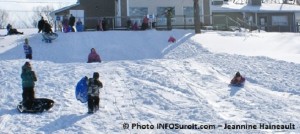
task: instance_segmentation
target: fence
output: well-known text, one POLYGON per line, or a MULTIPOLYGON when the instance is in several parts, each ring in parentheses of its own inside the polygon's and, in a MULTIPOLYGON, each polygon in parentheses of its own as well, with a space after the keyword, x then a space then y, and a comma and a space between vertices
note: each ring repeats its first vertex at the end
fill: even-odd
MULTIPOLYGON (((224 15, 211 15, 207 16, 200 16, 201 24, 203 30, 208 27, 213 30, 223 30, 227 31, 234 30, 241 30, 242 27, 250 31, 255 30, 263 30, 273 32, 290 32, 299 31, 300 24, 295 25, 283 26, 261 25, 257 25, 256 23, 243 20, 239 18, 232 18, 228 16, 224 15), (206 24, 202 23, 204 18, 211 18, 212 21, 211 24, 206 24)), ((85 30, 96 30, 99 20, 105 20, 106 24, 105 28, 108 30, 127 30, 128 26, 127 22, 130 18, 131 22, 131 26, 132 25, 137 22, 138 27, 141 28, 144 16, 117 17, 107 16, 103 17, 91 17, 81 18, 81 20, 84 20, 85 30)), ((172 28, 179 29, 194 29, 194 16, 177 15, 172 17, 171 22, 172 20, 172 28)), ((150 16, 149 19, 149 24, 148 24, 150 29, 167 29, 167 18, 163 16, 150 16)))

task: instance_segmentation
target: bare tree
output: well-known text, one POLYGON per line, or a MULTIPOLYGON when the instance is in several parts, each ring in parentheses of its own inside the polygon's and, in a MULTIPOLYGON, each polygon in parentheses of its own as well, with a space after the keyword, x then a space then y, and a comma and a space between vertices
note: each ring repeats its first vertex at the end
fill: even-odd
POLYGON ((194 18, 195 32, 196 34, 201 33, 201 28, 200 30, 201 26, 200 18, 199 7, 199 0, 194 0, 194 18))
POLYGON ((40 17, 44 17, 45 21, 46 20, 51 24, 53 23, 53 19, 50 14, 53 10, 54 12, 54 8, 52 6, 46 5, 48 6, 40 7, 34 7, 33 9, 34 13, 32 17, 32 25, 35 27, 37 27, 38 21, 42 18, 40 17))
POLYGON ((8 12, 5 10, 0 9, 0 28, 4 28, 5 26, 8 22, 9 17, 8 16, 8 12))

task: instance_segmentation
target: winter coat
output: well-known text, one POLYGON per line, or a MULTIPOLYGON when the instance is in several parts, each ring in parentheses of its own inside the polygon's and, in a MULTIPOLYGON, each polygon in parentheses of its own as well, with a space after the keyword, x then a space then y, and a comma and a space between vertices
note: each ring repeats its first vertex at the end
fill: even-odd
POLYGON ((44 29, 43 29, 45 33, 52 33, 51 25, 49 23, 45 23, 44 25, 44 29))
POLYGON ((23 45, 24 51, 24 53, 27 54, 32 54, 32 49, 30 45, 25 44, 23 45))
POLYGON ((69 24, 70 26, 74 26, 75 22, 75 17, 73 16, 72 15, 69 19, 69 24))
POLYGON ((39 19, 38 25, 38 29, 43 29, 45 22, 42 18, 40 21, 39 19))
POLYGON ((104 87, 103 86, 102 81, 101 83, 98 79, 92 78, 91 77, 88 81, 88 95, 95 96, 99 96, 100 92, 100 88, 104 87))
POLYGON ((244 82, 245 80, 245 78, 241 76, 241 79, 239 80, 238 81, 237 77, 235 77, 231 80, 231 84, 240 84, 244 82))
POLYGON ((92 50, 88 57, 88 63, 95 62, 101 62, 100 56, 94 51, 94 53, 92 50))
POLYGON ((22 72, 21 76, 22 80, 22 86, 23 88, 34 87, 35 83, 33 82, 37 81, 37 78, 34 71, 31 70, 31 67, 25 66, 25 64, 22 68, 22 72))

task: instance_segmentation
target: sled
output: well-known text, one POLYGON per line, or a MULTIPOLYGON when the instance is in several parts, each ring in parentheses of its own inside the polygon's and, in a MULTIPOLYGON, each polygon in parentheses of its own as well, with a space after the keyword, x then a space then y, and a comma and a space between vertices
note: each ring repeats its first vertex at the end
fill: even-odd
POLYGON ((58 34, 56 33, 43 33, 42 35, 44 40, 55 40, 58 36, 58 34))
POLYGON ((244 82, 240 83, 234 84, 229 84, 229 86, 240 87, 244 87, 244 82))
POLYGON ((86 103, 88 100, 88 87, 87 83, 88 79, 86 76, 84 77, 78 82, 76 86, 75 93, 76 99, 82 102, 82 103, 86 103))
POLYGON ((31 109, 29 109, 25 108, 24 103, 23 101, 18 104, 17 108, 20 113, 41 113, 45 111, 47 111, 53 107, 54 103, 54 101, 50 99, 44 98, 35 98, 33 101, 33 103, 31 109))

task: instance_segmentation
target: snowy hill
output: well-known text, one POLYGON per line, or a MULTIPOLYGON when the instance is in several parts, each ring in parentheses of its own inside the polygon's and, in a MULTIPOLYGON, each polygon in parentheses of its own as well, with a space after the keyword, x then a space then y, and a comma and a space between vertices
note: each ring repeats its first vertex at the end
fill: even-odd
MULTIPOLYGON (((207 32, 194 36, 193 31, 187 30, 159 31, 152 30, 146 31, 116 31, 72 33, 58 33, 60 37, 51 44, 47 44, 41 41, 41 35, 35 34, 36 30, 23 29, 26 35, 0 37, 0 92, 0 129, 1 133, 84 133, 88 134, 93 133, 196 133, 271 133, 280 132, 289 133, 300 133, 300 96, 300 67, 299 48, 296 40, 300 34, 280 33, 246 33, 224 32, 207 32), (50 98, 56 102, 53 108, 48 112, 37 114, 19 114, 15 107, 21 99, 21 67, 25 62, 22 45, 24 38, 29 38, 29 42, 33 49, 33 59, 31 63, 38 78, 35 89, 36 97, 50 98), (100 94, 100 111, 92 115, 87 115, 87 105, 81 103, 75 99, 74 90, 76 83, 84 76, 91 77, 94 71, 100 72, 100 80, 105 84, 100 94), (236 71, 240 71, 247 79, 245 87, 241 88, 227 86, 236 71), (88 54, 93 46, 102 57, 103 63, 86 63, 88 54), (161 129, 164 123, 176 123, 185 128, 197 126, 212 129, 161 129), (224 130, 225 124, 236 125, 248 125, 248 129, 224 130), (276 125, 285 125, 296 129, 265 129, 269 123, 276 125), (171 34, 177 39, 177 43, 171 44, 166 41, 171 34), (286 37, 285 40, 279 40, 280 37, 286 37), (127 126, 127 122, 130 129, 123 129, 127 126), (255 130, 253 126, 259 127, 255 130)), ((6 32, 0 31, 2 35, 6 32)))

